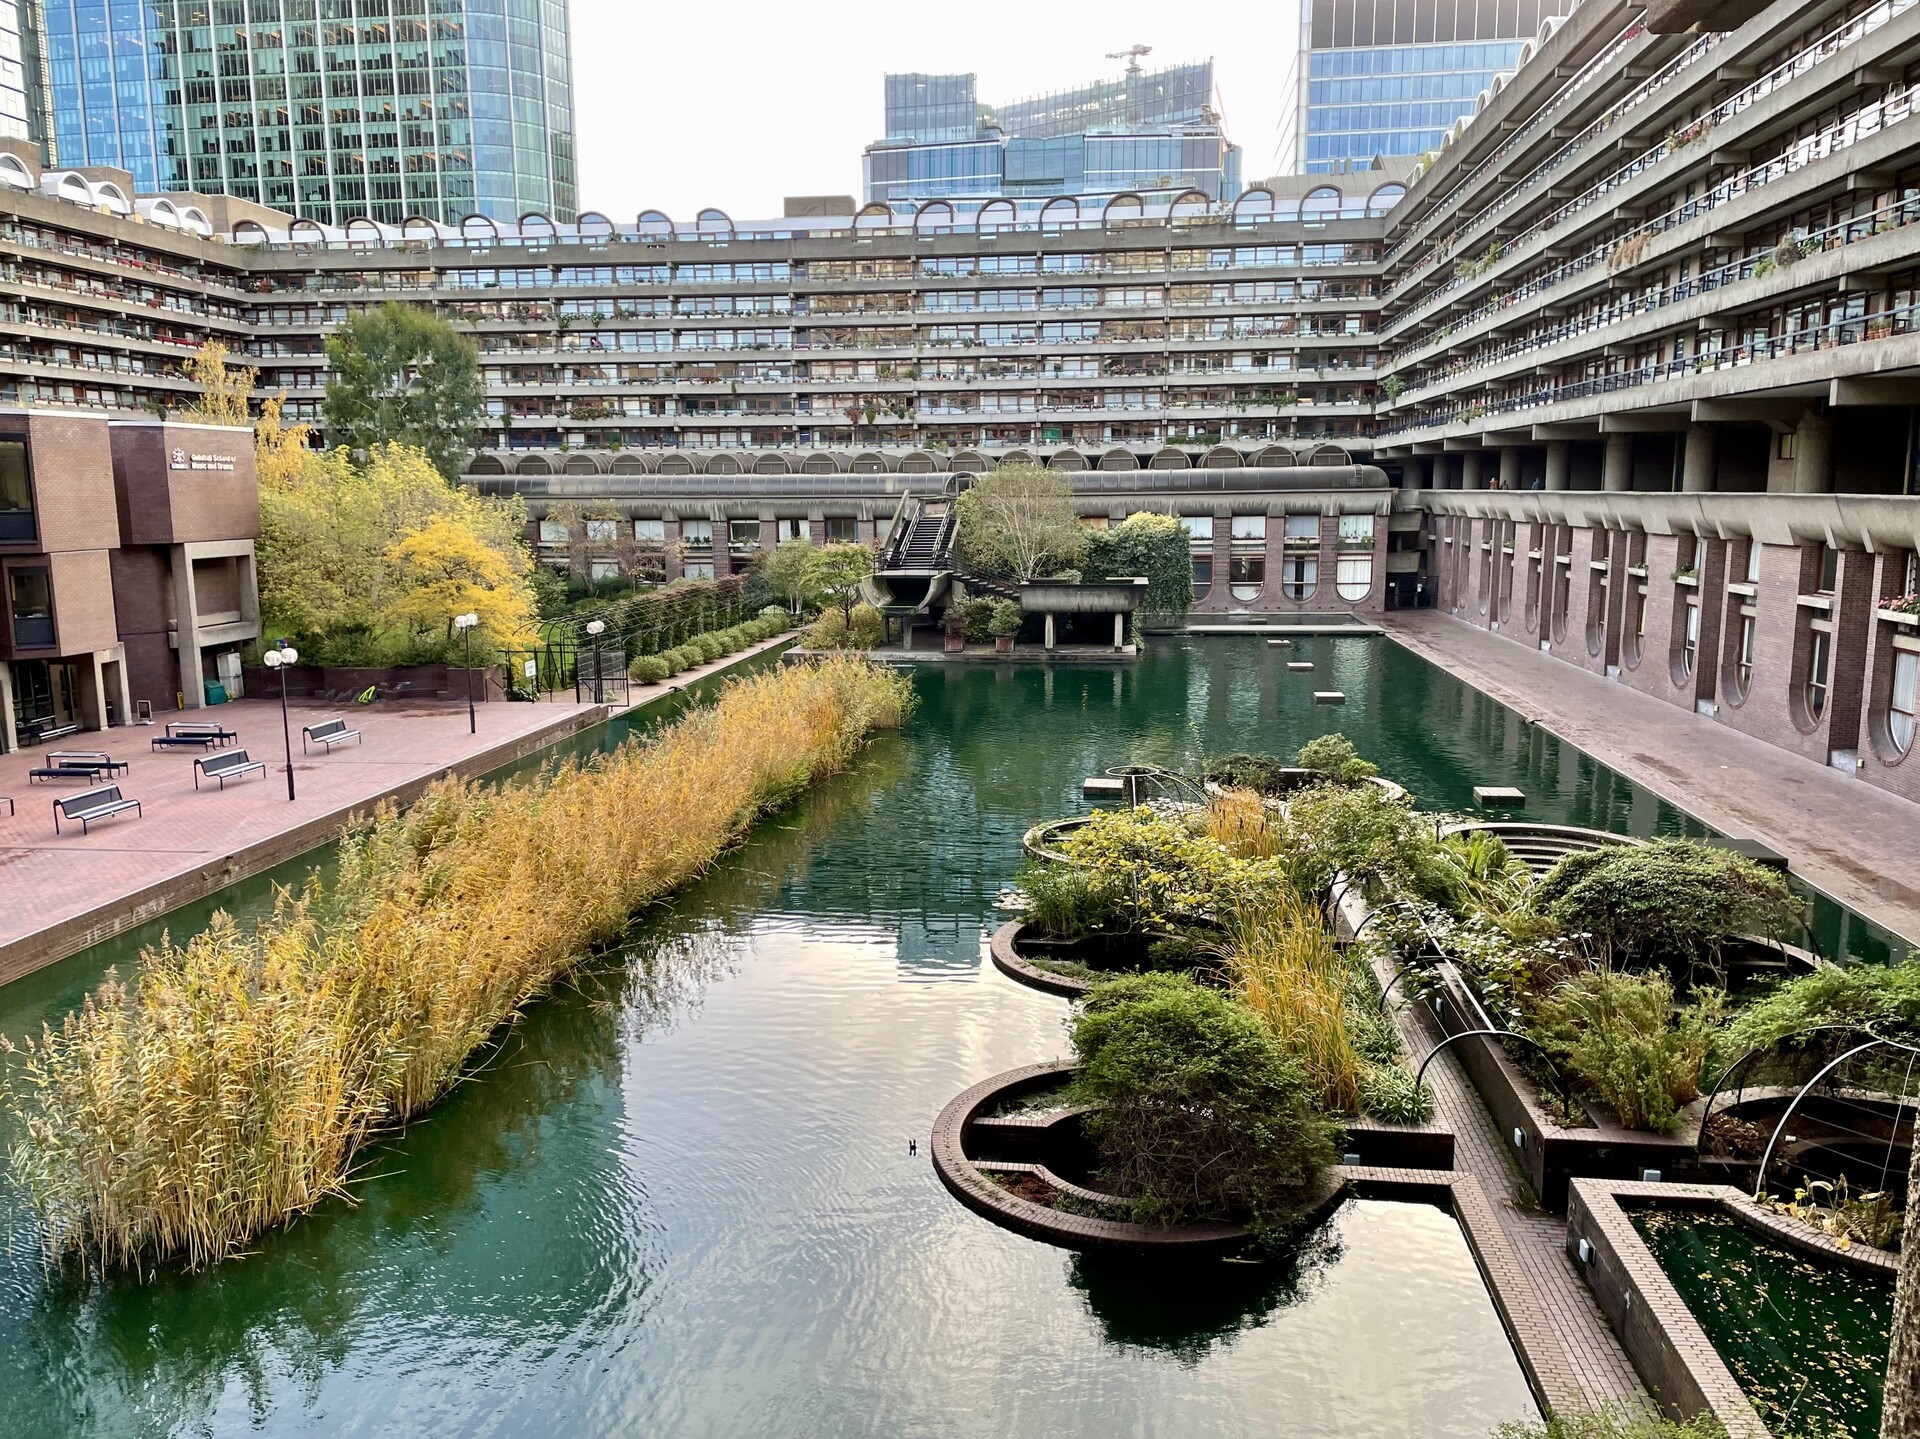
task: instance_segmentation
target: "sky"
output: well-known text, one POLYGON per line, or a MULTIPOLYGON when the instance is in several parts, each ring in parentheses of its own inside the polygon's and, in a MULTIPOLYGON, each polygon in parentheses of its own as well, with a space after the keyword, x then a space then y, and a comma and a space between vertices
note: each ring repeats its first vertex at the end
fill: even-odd
POLYGON ((943 5, 855 0, 654 4, 641 0, 571 0, 581 206, 627 222, 648 207, 687 220, 704 206, 719 206, 738 220, 777 218, 784 195, 860 194, 862 149, 883 134, 883 75, 889 71, 976 72, 980 99, 998 104, 1122 71, 1125 63, 1104 56, 1137 44, 1152 45, 1145 68, 1212 58, 1228 135, 1244 150, 1243 176, 1248 182, 1272 174, 1286 79, 1298 32, 1291 1, 1162 1, 969 0, 943 5))

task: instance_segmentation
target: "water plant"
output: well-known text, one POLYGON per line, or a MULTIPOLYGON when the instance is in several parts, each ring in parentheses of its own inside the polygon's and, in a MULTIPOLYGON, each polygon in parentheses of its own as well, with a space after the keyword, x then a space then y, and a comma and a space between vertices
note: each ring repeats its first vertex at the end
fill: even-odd
POLYGON ((102 1271, 216 1263, 323 1200, 344 1194, 365 1140, 430 1108, 519 1009, 622 930, 632 912, 697 874, 744 834, 756 817, 849 763, 874 731, 898 725, 912 701, 906 680, 854 658, 838 658, 734 681, 716 703, 588 765, 565 764, 502 787, 448 777, 405 812, 387 805, 347 828, 334 881, 314 876, 251 929, 219 915, 203 934, 146 951, 132 977, 110 977, 79 1011, 27 1044, 7 1101, 19 1125, 11 1165, 35 1211, 48 1260, 76 1257, 102 1271))

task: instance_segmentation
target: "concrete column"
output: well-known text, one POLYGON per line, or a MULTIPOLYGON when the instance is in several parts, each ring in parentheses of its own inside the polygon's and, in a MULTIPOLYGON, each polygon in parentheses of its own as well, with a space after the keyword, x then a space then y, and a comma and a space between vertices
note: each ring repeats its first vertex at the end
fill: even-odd
POLYGON ((14 746, 15 724, 16 720, 10 669, 8 663, 0 662, 0 753, 10 752, 14 746))
POLYGON ((1483 455, 1480 450, 1466 451, 1461 457, 1462 467, 1462 480, 1461 489, 1466 490, 1479 490, 1484 487, 1483 466, 1483 455))
POLYGON ((1802 419, 1795 432, 1795 451, 1792 480, 1793 493, 1831 493, 1834 488, 1831 419, 1825 414, 1810 410, 1802 419))
POLYGON ((1606 436, 1603 460, 1603 490, 1610 492, 1625 492, 1632 488, 1632 437, 1623 433, 1606 436))
POLYGON ((204 707, 204 690, 201 676, 202 658, 198 640, 198 611, 193 576, 193 564, 186 545, 171 546, 169 556, 175 603, 175 622, 179 687, 183 708, 191 710, 204 707))
POLYGON ((1499 480, 1500 488, 1510 491, 1520 489, 1521 459, 1521 452, 1515 447, 1505 447, 1499 451, 1499 480))
POLYGON ((1051 611, 1045 615, 1044 624, 1044 648, 1048 651, 1054 650, 1056 646, 1056 617, 1051 611))
POLYGON ((1411 491, 1427 488, 1427 477, 1429 462, 1424 456, 1409 456, 1403 461, 1402 488, 1411 491))
POLYGON ((1116 652, 1122 650, 1125 644, 1126 612, 1116 612, 1114 616, 1114 639, 1113 646, 1116 652))
POLYGON ((1551 492, 1568 490, 1570 481, 1571 443, 1565 440, 1548 441, 1546 448, 1546 469, 1544 487, 1551 492))
POLYGON ((1717 432, 1709 425, 1696 423, 1689 426, 1685 435, 1682 469, 1681 491, 1688 493, 1704 493, 1716 489, 1716 462, 1717 432))

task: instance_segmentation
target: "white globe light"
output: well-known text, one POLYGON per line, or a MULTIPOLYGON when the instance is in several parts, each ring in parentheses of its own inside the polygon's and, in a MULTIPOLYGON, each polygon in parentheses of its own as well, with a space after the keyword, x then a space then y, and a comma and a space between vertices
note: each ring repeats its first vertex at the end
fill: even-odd
POLYGON ((287 646, 282 651, 283 662, 289 666, 295 664, 299 658, 298 653, 292 646, 287 646))
POLYGON ((596 636, 604 632, 605 628, 604 622, 599 620, 593 620, 586 626, 588 634, 596 636))
POLYGON ((269 669, 278 668, 282 662, 279 651, 270 649, 263 654, 263 662, 269 669))

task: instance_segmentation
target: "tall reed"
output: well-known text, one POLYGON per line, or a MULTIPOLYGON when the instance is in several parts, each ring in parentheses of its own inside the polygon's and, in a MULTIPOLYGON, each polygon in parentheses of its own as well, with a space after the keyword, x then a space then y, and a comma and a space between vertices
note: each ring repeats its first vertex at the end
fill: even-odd
POLYGON ((898 726, 912 701, 906 680, 857 659, 839 658, 735 681, 713 705, 587 765, 564 764, 502 788, 448 777, 404 813, 389 804, 346 830, 337 879, 282 894, 272 917, 247 930, 220 914, 202 935, 145 952, 130 983, 112 977, 59 1027, 28 1043, 8 1102, 20 1129, 10 1159, 36 1210, 49 1261, 77 1255, 103 1271, 177 1261, 194 1268, 232 1256, 265 1231, 346 1190, 357 1152, 371 1134, 413 1118, 443 1095, 494 1033, 594 947, 616 938, 634 910, 691 878, 741 837, 755 818, 847 764, 873 731, 898 726))
POLYGON ((1324 925, 1318 906, 1287 890, 1240 907, 1229 924, 1229 950, 1235 984, 1245 1002, 1264 1020, 1284 1048, 1299 1058, 1323 1108, 1334 1112, 1357 1113, 1361 1098, 1361 1062, 1348 1027, 1346 1008, 1346 969, 1324 925))
POLYGON ((1203 817, 1204 834, 1240 859, 1271 859, 1281 851, 1283 836, 1277 813, 1269 808, 1258 793, 1250 789, 1229 788, 1210 795, 1203 817))

